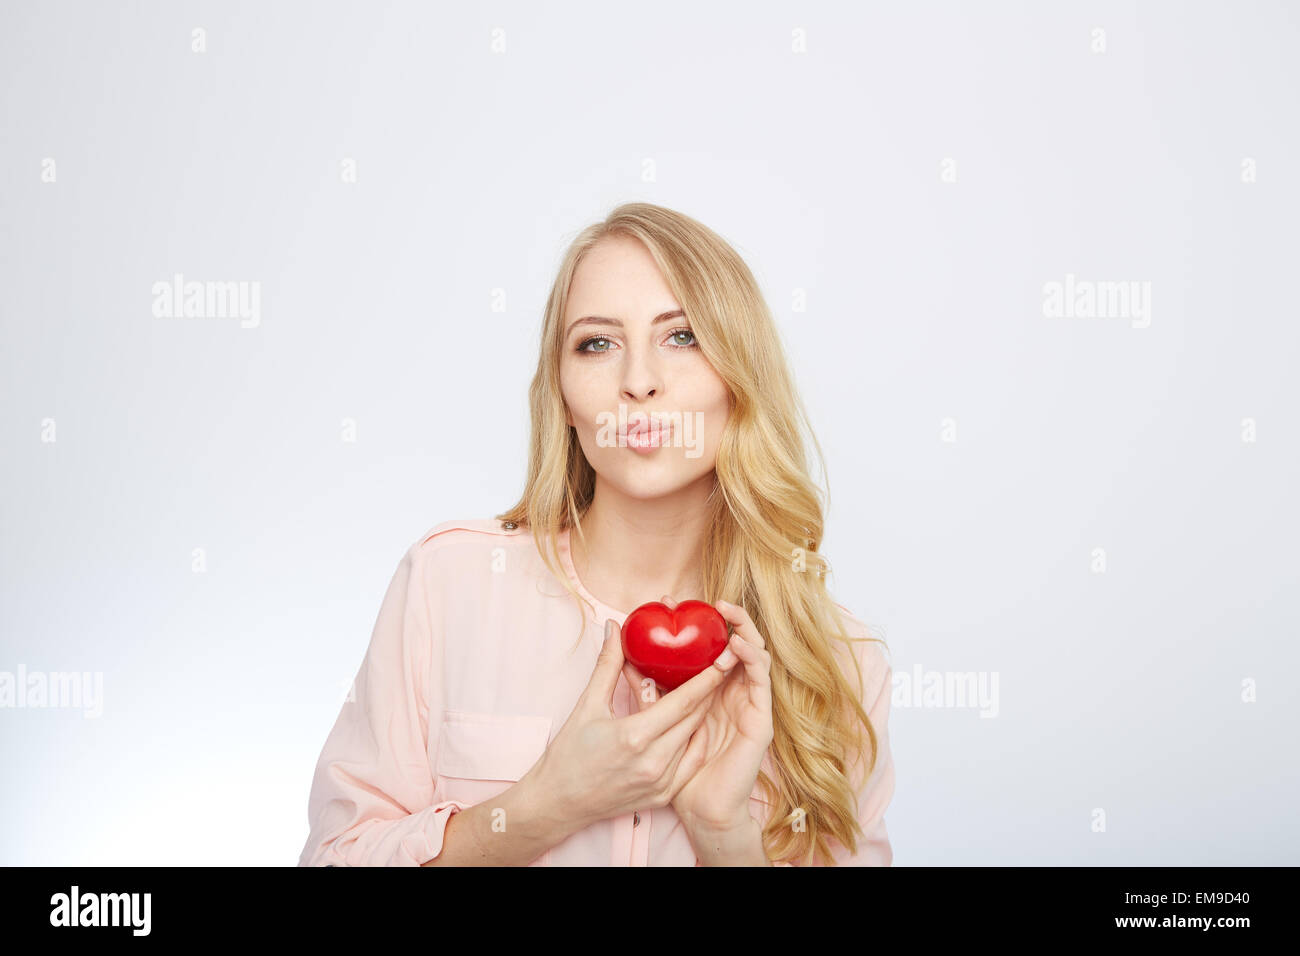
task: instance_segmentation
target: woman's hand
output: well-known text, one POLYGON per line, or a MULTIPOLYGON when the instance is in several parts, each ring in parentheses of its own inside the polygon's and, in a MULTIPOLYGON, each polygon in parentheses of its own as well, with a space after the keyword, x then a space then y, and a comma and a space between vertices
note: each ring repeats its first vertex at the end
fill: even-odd
MULTIPOLYGON (((734 629, 727 647, 711 669, 730 669, 720 687, 709 697, 703 721, 693 734, 682 763, 699 764, 692 777, 678 789, 671 804, 688 833, 736 832, 737 828, 752 826, 748 805, 763 758, 774 736, 771 708, 770 653, 765 648, 765 642, 745 610, 723 601, 714 605, 734 629), (731 666, 738 659, 743 667, 731 666)), ((623 667, 634 687, 645 687, 647 692, 637 696, 641 707, 647 707, 655 692, 653 683, 643 678, 629 662, 623 667)), ((668 596, 662 601, 672 609, 677 603, 668 596)))
POLYGON ((691 739, 721 685, 730 676, 725 669, 713 665, 656 701, 652 680, 649 695, 642 693, 640 676, 624 658, 619 625, 611 619, 603 648, 587 687, 559 732, 526 777, 538 798, 542 816, 573 833, 594 822, 630 812, 667 806, 699 764, 699 747, 690 753, 691 739), (620 671, 627 675, 640 707, 626 716, 614 718, 613 699, 620 671))

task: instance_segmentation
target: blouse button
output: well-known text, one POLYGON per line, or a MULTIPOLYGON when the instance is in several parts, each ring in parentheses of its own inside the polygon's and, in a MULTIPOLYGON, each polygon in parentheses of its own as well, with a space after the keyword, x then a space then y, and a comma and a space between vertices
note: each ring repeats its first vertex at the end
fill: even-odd
POLYGON ((640 819, 639 812, 634 812, 634 827, 639 826, 640 819))
POLYGON ((507 530, 514 530, 517 526, 516 522, 511 521, 507 521, 503 523, 503 528, 507 530))

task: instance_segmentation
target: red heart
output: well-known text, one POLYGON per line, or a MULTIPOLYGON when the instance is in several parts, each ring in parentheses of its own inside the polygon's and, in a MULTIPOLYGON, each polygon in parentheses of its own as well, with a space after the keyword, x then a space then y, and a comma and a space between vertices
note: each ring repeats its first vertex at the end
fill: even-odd
POLYGON ((620 630, 625 659, 633 664, 639 672, 670 691, 710 666, 728 644, 728 622, 711 604, 697 600, 684 600, 672 610, 660 601, 643 604, 630 612, 620 630))

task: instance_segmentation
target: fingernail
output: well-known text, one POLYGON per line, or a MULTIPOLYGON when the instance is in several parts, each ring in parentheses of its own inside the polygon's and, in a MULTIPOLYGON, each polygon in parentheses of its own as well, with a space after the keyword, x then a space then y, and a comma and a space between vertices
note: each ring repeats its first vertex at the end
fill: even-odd
POLYGON ((607 619, 605 623, 604 634, 604 639, 607 643, 612 635, 613 627, 613 623, 612 619, 607 619))
POLYGON ((738 659, 737 655, 728 647, 715 659, 715 663, 722 669, 729 669, 738 659))

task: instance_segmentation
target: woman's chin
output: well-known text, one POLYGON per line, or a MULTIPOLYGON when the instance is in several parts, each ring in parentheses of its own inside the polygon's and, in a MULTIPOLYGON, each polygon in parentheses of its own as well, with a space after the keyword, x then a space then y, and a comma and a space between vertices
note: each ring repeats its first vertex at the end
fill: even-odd
POLYGON ((606 481, 620 494, 628 498, 638 500, 650 500, 669 497, 686 492, 696 484, 700 476, 695 474, 682 474, 671 468, 662 471, 643 465, 630 471, 625 470, 615 480, 606 476, 606 481))

